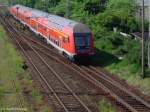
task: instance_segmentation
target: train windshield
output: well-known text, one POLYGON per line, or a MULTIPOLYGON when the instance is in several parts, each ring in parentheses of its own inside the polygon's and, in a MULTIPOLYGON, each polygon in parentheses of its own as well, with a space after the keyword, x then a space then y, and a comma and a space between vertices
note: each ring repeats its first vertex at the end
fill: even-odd
POLYGON ((89 47, 90 45, 90 36, 76 36, 75 39, 75 43, 76 47, 89 47))

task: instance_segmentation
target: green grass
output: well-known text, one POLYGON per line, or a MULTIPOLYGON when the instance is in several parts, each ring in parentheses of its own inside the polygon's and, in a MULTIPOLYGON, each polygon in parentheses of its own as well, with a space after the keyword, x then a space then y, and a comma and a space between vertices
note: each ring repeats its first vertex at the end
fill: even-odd
POLYGON ((28 103, 24 97, 22 93, 22 86, 20 84, 20 80, 19 82, 18 78, 20 74, 26 75, 25 71, 22 69, 23 61, 21 57, 19 55, 14 48, 14 47, 9 41, 5 31, 1 25, 0 28, 0 61, 0 111, 2 111, 4 110, 1 110, 3 107, 3 109, 8 108, 22 108, 26 109, 30 112, 32 112, 29 106, 28 107, 28 103), (20 99, 24 107, 21 107, 19 103, 18 102, 20 99), (15 86, 14 84, 15 82, 15 86))
POLYGON ((34 88, 33 82, 30 76, 27 72, 22 69, 23 64, 23 60, 16 51, 14 47, 9 41, 5 31, 1 25, 0 27, 0 109, 3 108, 16 107, 20 108, 17 106, 19 105, 17 102, 19 95, 18 97, 18 93, 21 93, 22 93, 23 89, 24 86, 28 86, 27 87, 30 91, 29 97, 30 97, 35 101, 34 103, 36 104, 30 104, 26 98, 21 94, 21 98, 25 109, 26 107, 28 111, 28 112, 32 112, 32 105, 39 104, 37 103, 42 102, 43 105, 38 105, 40 108, 39 112, 52 112, 50 108, 49 108, 47 104, 45 104, 39 91, 34 88), (23 85, 21 82, 22 80, 26 80, 24 81, 27 82, 27 85, 23 85), (15 83, 15 89, 13 86, 13 80, 15 83))
POLYGON ((106 99, 102 99, 98 104, 98 108, 100 112, 117 112, 115 109, 106 99))
POLYGON ((1 58, 0 65, 0 74, 4 77, 8 75, 11 77, 7 77, 11 79, 18 74, 22 72, 22 61, 21 57, 18 56, 14 48, 11 44, 9 44, 4 31, 1 26, 0 29, 0 50, 1 48, 0 53, 0 60, 1 58))

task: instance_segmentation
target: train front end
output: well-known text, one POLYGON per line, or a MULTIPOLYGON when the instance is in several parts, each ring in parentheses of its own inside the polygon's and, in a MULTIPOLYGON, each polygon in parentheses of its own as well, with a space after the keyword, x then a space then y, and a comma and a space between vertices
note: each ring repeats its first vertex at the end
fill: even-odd
POLYGON ((88 59, 92 56, 94 55, 94 48, 93 35, 91 31, 88 27, 83 24, 79 23, 81 24, 76 25, 74 28, 74 37, 75 53, 76 55, 74 56, 75 60, 82 59, 88 59))

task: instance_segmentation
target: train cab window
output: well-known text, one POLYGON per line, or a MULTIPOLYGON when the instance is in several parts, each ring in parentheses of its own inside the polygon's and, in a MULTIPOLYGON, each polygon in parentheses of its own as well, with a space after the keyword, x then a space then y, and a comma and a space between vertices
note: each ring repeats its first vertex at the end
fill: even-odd
POLYGON ((86 35, 87 36, 75 36, 75 43, 77 47, 89 47, 90 45, 90 36, 86 35))

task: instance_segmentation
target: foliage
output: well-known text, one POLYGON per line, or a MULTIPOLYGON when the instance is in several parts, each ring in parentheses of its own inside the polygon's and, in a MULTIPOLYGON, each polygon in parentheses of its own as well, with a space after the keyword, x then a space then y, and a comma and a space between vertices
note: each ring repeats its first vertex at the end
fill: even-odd
POLYGON ((103 12, 104 11, 106 7, 106 2, 109 0, 94 0, 90 1, 92 0, 88 0, 85 2, 85 6, 84 10, 87 11, 89 12, 87 13, 94 14, 98 14, 99 12, 103 12))
POLYGON ((134 13, 135 12, 135 8, 136 4, 135 5, 135 0, 109 0, 108 4, 107 5, 107 9, 123 9, 126 11, 123 13, 127 13, 125 12, 130 13, 134 13))
POLYGON ((125 41, 125 44, 126 50, 128 53, 126 56, 128 60, 129 63, 134 64, 140 65, 140 59, 141 55, 139 54, 141 54, 140 49, 140 43, 138 41, 129 39, 125 41))
POLYGON ((31 96, 35 98, 34 99, 38 100, 36 101, 39 102, 42 100, 42 97, 39 91, 35 89, 33 89, 31 93, 31 96))
POLYGON ((121 9, 115 10, 111 9, 113 10, 108 10, 100 15, 99 18, 100 24, 104 27, 105 27, 109 30, 113 30, 114 26, 115 27, 120 31, 128 33, 136 31, 139 31, 139 27, 138 23, 135 19, 134 17, 127 15, 124 13, 124 10, 119 10, 121 9))
POLYGON ((101 25, 109 29, 110 30, 114 29, 113 28, 113 27, 117 27, 120 30, 124 32, 128 32, 126 33, 133 32, 139 30, 139 28, 138 21, 135 19, 136 5, 132 5, 135 4, 133 0, 109 0, 109 3, 108 1, 107 7, 104 13, 101 14, 99 18, 100 18, 100 21, 101 25))
POLYGON ((49 7, 48 10, 49 12, 59 15, 59 14, 64 16, 65 14, 66 9, 66 5, 64 1, 61 0, 58 4, 58 5, 52 8, 53 7, 49 7))
POLYGON ((98 109, 99 107, 100 112, 116 112, 116 111, 112 106, 106 99, 102 99, 99 103, 98 109))
MULTIPOLYGON (((11 97, 13 98, 7 96, 6 93, 10 91, 13 93, 11 94, 16 94, 16 92, 21 92, 21 87, 18 80, 18 73, 19 75, 22 71, 22 61, 21 57, 17 54, 14 48, 8 41, 8 39, 6 33, 2 27, 1 25, 0 28, 0 57, 1 61, 0 62, 0 107, 5 107, 7 104, 7 107, 12 106, 12 105, 13 104, 8 102, 12 102, 18 98, 15 95, 11 97), (13 85, 14 81, 16 86, 14 89, 13 85)), ((16 105, 17 105, 15 101, 14 103, 16 105)))

